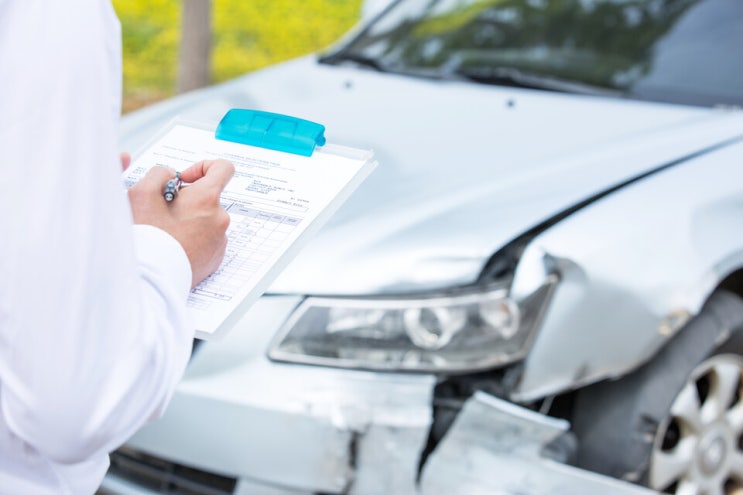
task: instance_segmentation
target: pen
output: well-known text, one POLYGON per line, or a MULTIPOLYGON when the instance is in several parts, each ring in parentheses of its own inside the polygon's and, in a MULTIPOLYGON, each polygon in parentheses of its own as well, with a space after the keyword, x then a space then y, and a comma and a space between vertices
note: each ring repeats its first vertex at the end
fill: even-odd
POLYGON ((182 183, 181 176, 181 172, 176 172, 176 177, 167 181, 165 185, 164 198, 168 202, 173 201, 175 198, 180 188, 182 183))

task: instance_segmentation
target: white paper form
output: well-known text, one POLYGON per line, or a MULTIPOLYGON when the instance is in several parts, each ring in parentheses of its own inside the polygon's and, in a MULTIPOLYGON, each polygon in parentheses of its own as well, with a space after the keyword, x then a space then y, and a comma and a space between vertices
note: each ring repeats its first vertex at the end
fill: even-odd
POLYGON ((125 174, 125 186, 129 187, 142 177, 151 166, 165 166, 180 171, 201 160, 222 158, 231 161, 235 167, 235 174, 224 190, 220 201, 230 216, 226 255, 219 269, 192 290, 188 303, 193 313, 198 337, 207 338, 232 326, 263 292, 301 247, 374 168, 370 152, 348 148, 328 146, 317 148, 311 157, 307 157, 216 139, 213 131, 187 125, 175 124, 136 158, 125 174))

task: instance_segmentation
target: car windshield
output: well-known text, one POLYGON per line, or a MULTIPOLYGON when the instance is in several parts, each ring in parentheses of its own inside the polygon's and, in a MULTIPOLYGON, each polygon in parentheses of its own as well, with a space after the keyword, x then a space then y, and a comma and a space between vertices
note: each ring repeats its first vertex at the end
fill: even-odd
POLYGON ((376 70, 439 78, 463 78, 477 82, 573 92, 608 94, 629 98, 697 105, 743 106, 743 0, 402 0, 396 2, 355 37, 334 53, 324 58, 327 63, 347 62, 365 65, 376 70))

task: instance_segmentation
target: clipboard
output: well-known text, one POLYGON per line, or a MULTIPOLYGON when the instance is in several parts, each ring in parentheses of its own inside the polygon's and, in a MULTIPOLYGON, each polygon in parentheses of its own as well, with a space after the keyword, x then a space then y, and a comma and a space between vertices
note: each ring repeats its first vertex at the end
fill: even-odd
POLYGON ((123 175, 126 188, 136 183, 152 166, 165 166, 179 171, 203 159, 225 158, 235 165, 236 173, 221 195, 220 202, 230 215, 227 252, 219 268, 190 292, 188 303, 195 325, 197 338, 206 340, 218 338, 229 331, 332 215, 377 166, 373 151, 326 143, 324 125, 291 116, 249 109, 230 109, 217 125, 174 119, 136 153, 130 166, 123 175))

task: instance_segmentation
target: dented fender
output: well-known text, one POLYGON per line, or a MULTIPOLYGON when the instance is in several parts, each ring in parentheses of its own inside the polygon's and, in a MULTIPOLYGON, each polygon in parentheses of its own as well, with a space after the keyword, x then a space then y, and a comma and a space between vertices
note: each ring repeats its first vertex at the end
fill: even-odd
POLYGON ((547 272, 556 273, 560 278, 531 350, 524 363, 524 375, 511 396, 517 402, 525 402, 582 386, 605 378, 620 376, 651 358, 701 307, 709 295, 726 276, 743 266, 743 168, 743 144, 739 141, 686 159, 609 194, 560 221, 533 239, 525 249, 515 273, 513 291, 516 295, 527 290, 547 272))

